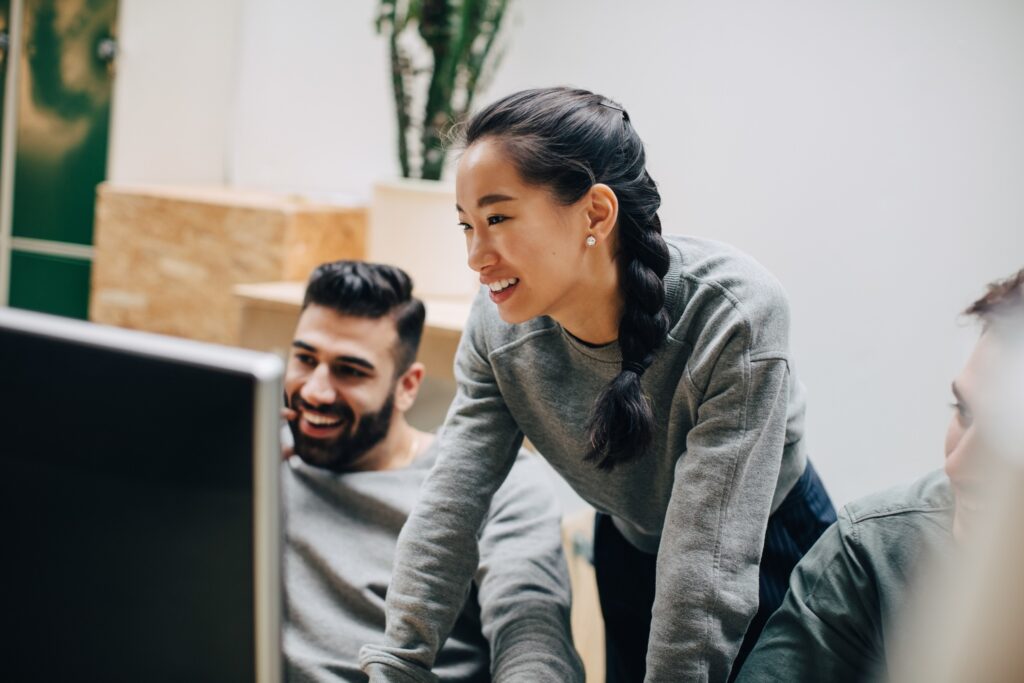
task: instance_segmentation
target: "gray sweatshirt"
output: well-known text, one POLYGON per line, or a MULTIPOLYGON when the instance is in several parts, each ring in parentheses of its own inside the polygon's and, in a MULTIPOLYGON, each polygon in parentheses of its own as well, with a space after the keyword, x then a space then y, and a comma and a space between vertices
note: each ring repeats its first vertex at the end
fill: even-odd
POLYGON ((439 437, 439 462, 424 485, 424 492, 400 538, 391 590, 388 594, 386 644, 366 646, 360 661, 373 681, 434 681, 429 671, 438 648, 451 629, 477 562, 476 534, 492 494, 506 477, 524 433, 581 497, 612 517, 619 531, 639 549, 657 554, 657 581, 647 659, 647 681, 725 681, 748 624, 757 607, 759 563, 768 516, 802 474, 807 460, 801 442, 804 418, 803 390, 789 372, 789 310, 781 285, 753 259, 719 242, 668 236, 671 263, 665 282, 671 332, 641 382, 652 400, 657 428, 649 451, 607 473, 584 461, 587 419, 600 390, 620 371, 621 357, 617 342, 596 348, 580 343, 547 316, 514 325, 504 323, 483 290, 475 302, 456 357, 457 395, 439 437))
POLYGON ((782 605, 772 616, 737 679, 737 683, 858 683, 884 679, 886 671, 886 645, 896 620, 912 602, 914 581, 929 563, 950 559, 955 545, 952 534, 954 500, 949 480, 940 469, 907 486, 879 493, 847 505, 794 570, 782 605))
MULTIPOLYGON (((364 642, 381 638, 385 624, 385 601, 398 535, 415 502, 429 470, 437 458, 433 446, 406 469, 339 474, 306 465, 294 457, 282 467, 282 486, 285 502, 287 547, 285 558, 286 614, 284 649, 289 682, 367 681, 358 664, 358 649, 364 642)), ((471 588, 460 596, 454 629, 438 655, 435 671, 444 681, 482 683, 495 679, 582 681, 582 667, 572 646, 569 622, 570 588, 561 546, 560 514, 545 472, 535 456, 522 455, 495 496, 480 534, 480 563, 471 588)))

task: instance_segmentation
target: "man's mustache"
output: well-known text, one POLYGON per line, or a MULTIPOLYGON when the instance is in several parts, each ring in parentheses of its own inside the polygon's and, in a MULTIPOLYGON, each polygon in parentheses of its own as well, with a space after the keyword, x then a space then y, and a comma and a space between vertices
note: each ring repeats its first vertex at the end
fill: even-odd
POLYGON ((354 421, 354 413, 347 405, 340 403, 329 405, 319 405, 315 406, 306 402, 297 395, 291 400, 291 408, 298 411, 306 409, 326 416, 337 417, 345 421, 350 422, 354 421))

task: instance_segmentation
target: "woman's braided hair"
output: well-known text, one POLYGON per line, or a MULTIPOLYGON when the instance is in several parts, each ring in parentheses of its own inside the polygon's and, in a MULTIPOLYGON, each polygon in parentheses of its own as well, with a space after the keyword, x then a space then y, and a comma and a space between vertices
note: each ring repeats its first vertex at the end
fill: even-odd
POLYGON ((644 146, 623 107, 590 91, 565 88, 524 90, 503 98, 474 115, 464 129, 466 147, 483 138, 498 139, 525 182, 549 188, 557 200, 569 206, 583 197, 594 184, 602 183, 611 188, 619 201, 617 258, 625 304, 617 335, 623 359, 621 371, 603 390, 595 403, 588 426, 589 442, 586 458, 605 471, 645 452, 651 441, 654 425, 653 410, 639 380, 667 335, 668 317, 664 307, 664 279, 670 260, 657 213, 661 201, 657 186, 647 171, 644 146))

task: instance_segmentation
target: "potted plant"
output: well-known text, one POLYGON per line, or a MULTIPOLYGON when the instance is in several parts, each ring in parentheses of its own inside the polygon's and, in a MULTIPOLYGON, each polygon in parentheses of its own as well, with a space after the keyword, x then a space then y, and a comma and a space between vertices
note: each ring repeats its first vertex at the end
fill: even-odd
POLYGON ((476 291, 477 283, 465 266, 463 238, 455 227, 454 194, 451 185, 441 182, 447 155, 446 140, 452 125, 466 118, 476 94, 500 61, 496 41, 510 0, 380 0, 376 29, 387 38, 391 81, 397 127, 397 154, 403 180, 376 183, 370 214, 370 258, 401 265, 414 277, 420 296, 465 298, 476 291))
POLYGON ((453 123, 464 118, 481 83, 498 60, 494 46, 509 0, 381 0, 376 29, 388 38, 392 89, 398 128, 397 151, 403 177, 441 180, 446 155, 445 134, 453 123))

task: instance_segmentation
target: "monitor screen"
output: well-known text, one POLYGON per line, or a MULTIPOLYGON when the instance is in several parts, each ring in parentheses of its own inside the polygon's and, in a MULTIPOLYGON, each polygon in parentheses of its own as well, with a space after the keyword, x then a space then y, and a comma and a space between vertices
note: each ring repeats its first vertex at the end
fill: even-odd
POLYGON ((280 530, 277 479, 280 448, 278 434, 282 365, 277 357, 0 308, 0 520, 4 562, 0 562, 0 616, 4 638, 4 680, 205 681, 276 681, 280 679, 280 530))

